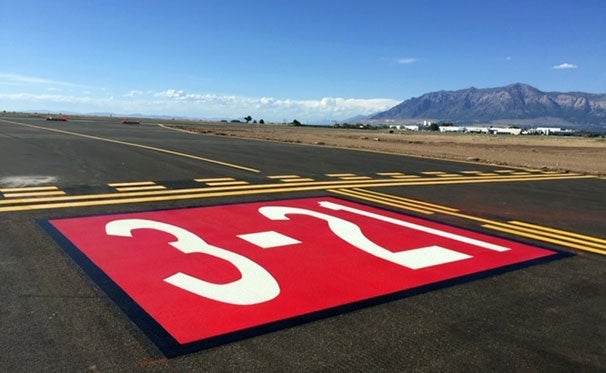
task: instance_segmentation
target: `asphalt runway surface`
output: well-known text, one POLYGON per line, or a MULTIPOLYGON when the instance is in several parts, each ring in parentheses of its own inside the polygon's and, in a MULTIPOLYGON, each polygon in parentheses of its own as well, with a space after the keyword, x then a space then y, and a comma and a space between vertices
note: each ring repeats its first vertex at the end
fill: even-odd
MULTIPOLYGON (((110 119, 52 122, 43 119, 1 117, 0 122, 0 272, 1 291, 0 336, 2 371, 131 371, 136 370, 207 371, 606 371, 606 180, 594 176, 400 156, 367 152, 186 133, 143 121, 141 125, 124 125, 110 119), (131 317, 142 312, 119 292, 110 294, 115 285, 73 254, 77 251, 49 226, 56 221, 74 221, 76 233, 81 220, 84 237, 86 222, 98 216, 114 216, 181 209, 216 213, 218 230, 235 229, 220 219, 234 207, 290 200, 304 202, 318 198, 358 206, 390 216, 406 216, 480 235, 484 239, 499 239, 556 253, 545 260, 531 260, 414 288, 372 301, 321 312, 218 339, 208 346, 196 344, 169 357, 142 323, 131 317)), ((246 217, 237 222, 246 227, 246 217)))

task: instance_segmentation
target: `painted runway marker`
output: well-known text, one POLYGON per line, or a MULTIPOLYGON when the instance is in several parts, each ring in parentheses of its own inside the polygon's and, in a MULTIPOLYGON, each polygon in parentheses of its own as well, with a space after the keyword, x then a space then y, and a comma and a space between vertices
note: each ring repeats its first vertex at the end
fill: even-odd
POLYGON ((557 257, 555 252, 330 197, 323 197, 230 205, 50 220, 40 223, 142 329, 167 356, 175 356, 365 306, 428 290, 531 261, 557 257))
POLYGON ((19 192, 9 193, 0 193, 0 195, 2 195, 6 198, 17 198, 40 197, 59 196, 63 196, 66 194, 64 191, 56 190, 54 191, 41 191, 25 192, 17 193, 19 192))

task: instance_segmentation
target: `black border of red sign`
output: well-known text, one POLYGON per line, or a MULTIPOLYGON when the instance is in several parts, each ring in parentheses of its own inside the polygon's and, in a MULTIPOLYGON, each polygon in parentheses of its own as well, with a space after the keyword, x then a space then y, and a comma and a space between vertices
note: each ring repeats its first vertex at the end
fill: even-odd
MULTIPOLYGON (((80 267, 118 306, 158 348, 165 357, 171 358, 203 350, 248 338, 272 332, 364 308, 440 289, 489 277, 539 264, 574 256, 574 253, 564 252, 539 246, 533 243, 533 246, 553 252, 553 255, 471 274, 368 299, 286 319, 185 344, 180 344, 157 322, 145 311, 121 288, 54 226, 49 222, 56 219, 38 219, 37 223, 80 267)), ((182 209, 246 203, 255 203, 255 201, 220 204, 182 207, 182 209)), ((423 217, 423 219, 452 227, 457 226, 423 217)), ((136 212, 152 212, 175 209, 173 207, 163 209, 154 209, 136 212)), ((397 213, 406 216, 410 216, 403 212, 381 207, 381 209, 397 213)), ((487 234, 465 227, 464 229, 478 233, 487 234)), ((355 203, 376 207, 356 200, 355 203)), ((116 212, 104 215, 121 214, 125 212, 116 212)), ((64 217, 59 219, 75 218, 73 217, 64 217)), ((509 241, 517 241, 508 237, 509 241)), ((332 196, 338 199, 349 200, 332 196)))

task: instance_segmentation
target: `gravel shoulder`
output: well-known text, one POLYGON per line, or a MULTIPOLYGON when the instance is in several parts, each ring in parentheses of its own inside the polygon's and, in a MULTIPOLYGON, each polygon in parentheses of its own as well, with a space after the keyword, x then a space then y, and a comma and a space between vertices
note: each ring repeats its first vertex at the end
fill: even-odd
POLYGON ((530 168, 584 173, 602 176, 606 175, 606 139, 602 137, 595 138, 577 137, 496 135, 422 132, 397 132, 391 133, 387 130, 372 130, 312 127, 297 127, 286 125, 264 125, 237 123, 196 122, 187 124, 171 123, 171 127, 207 135, 232 136, 253 139, 305 144, 309 144, 376 151, 405 155, 457 160, 530 168))

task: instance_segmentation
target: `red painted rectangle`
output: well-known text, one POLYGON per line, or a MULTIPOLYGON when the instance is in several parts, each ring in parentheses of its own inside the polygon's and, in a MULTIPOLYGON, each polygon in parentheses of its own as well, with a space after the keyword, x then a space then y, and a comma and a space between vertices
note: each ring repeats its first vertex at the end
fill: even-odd
POLYGON ((51 220, 50 223, 181 346, 321 311, 460 277, 554 255, 554 252, 519 243, 334 198, 324 197, 219 206, 51 220))

